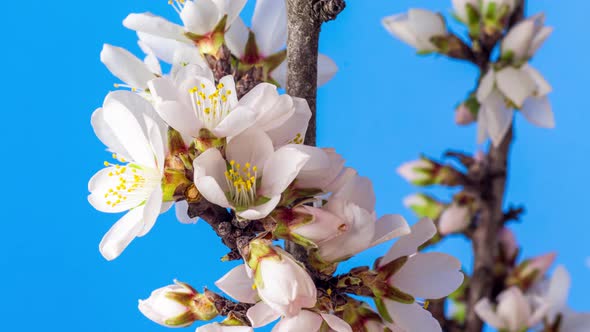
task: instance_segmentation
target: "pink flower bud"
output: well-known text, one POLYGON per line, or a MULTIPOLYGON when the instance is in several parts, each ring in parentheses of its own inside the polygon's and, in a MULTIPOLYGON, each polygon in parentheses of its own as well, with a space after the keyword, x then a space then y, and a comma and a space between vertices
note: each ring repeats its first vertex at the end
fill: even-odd
POLYGON ((504 254, 509 261, 513 261, 516 257, 514 257, 518 254, 519 248, 516 238, 513 232, 509 228, 505 227, 500 230, 499 235, 498 233, 500 245, 504 254))
POLYGON ((467 125, 472 123, 476 120, 473 114, 469 109, 465 103, 462 103, 456 108, 455 113, 455 120, 456 124, 461 125, 467 125))

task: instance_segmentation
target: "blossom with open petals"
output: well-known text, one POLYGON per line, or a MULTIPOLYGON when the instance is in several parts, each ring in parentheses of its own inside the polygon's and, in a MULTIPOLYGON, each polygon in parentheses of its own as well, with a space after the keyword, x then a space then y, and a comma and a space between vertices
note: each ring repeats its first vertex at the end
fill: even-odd
MULTIPOLYGON (((452 293, 462 284, 464 276, 461 272, 461 262, 449 255, 435 252, 419 253, 418 248, 436 234, 436 227, 430 219, 424 218, 412 227, 411 233, 402 237, 396 242, 379 263, 380 268, 399 259, 408 256, 407 261, 388 280, 389 285, 414 298, 427 299, 440 299, 452 293)), ((432 317, 431 313, 417 303, 403 303, 389 299, 384 299, 384 303, 388 313, 397 326, 407 331, 421 331, 430 332, 441 331, 441 327, 436 319, 432 317)))
POLYGON ((111 260, 119 256, 133 239, 144 235, 152 228, 159 214, 169 208, 171 203, 163 203, 162 180, 165 157, 165 127, 149 102, 137 95, 127 91, 115 91, 107 96, 102 107, 95 111, 92 116, 92 125, 97 136, 122 164, 112 164, 105 161, 105 168, 94 175, 89 182, 88 186, 91 193, 88 198, 90 203, 99 211, 113 213, 128 211, 104 236, 100 244, 100 251, 106 259, 111 260))
POLYGON ((411 9, 406 13, 390 16, 383 19, 382 23, 387 30, 394 36, 417 49, 420 52, 433 52, 439 49, 432 41, 432 37, 446 36, 448 33, 446 25, 443 18, 440 14, 432 12, 428 10, 420 9, 411 9))
POLYGON ((502 41, 501 48, 502 57, 511 59, 515 62, 520 62, 525 61, 532 57, 550 35, 554 28, 544 26, 545 16, 541 13, 522 21, 513 27, 503 39, 502 41))
POLYGON ((497 306, 493 306, 489 299, 485 298, 476 303, 474 310, 481 319, 491 326, 500 330, 510 332, 522 332, 536 325, 542 320, 548 309, 547 305, 543 303, 534 310, 531 304, 523 294, 519 288, 515 287, 511 287, 503 291, 497 298, 497 306))
POLYGON ((238 217, 251 220, 264 218, 277 206, 283 192, 296 177, 300 170, 309 159, 309 155, 290 145, 286 145, 275 151, 270 137, 260 130, 252 129, 232 138, 226 147, 225 159, 219 150, 215 148, 208 149, 194 160, 194 182, 200 193, 209 201, 217 205, 235 210, 238 217))

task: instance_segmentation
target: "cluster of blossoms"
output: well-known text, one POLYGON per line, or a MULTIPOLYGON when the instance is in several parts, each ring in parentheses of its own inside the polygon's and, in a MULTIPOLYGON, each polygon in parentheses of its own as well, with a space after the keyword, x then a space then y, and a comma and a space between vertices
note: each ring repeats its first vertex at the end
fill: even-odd
MULTIPOLYGON (((460 262, 447 254, 418 251, 438 233, 431 219, 423 218, 411 228, 400 215, 387 215, 377 218, 371 181, 345 165, 343 158, 332 149, 303 145, 311 112, 306 100, 279 93, 277 88, 286 85, 286 8, 284 0, 257 0, 251 28, 245 26, 238 15, 247 1, 225 0, 178 0, 169 2, 180 15, 183 27, 148 13, 129 15, 124 21, 124 26, 137 31, 140 46, 146 55, 144 62, 122 48, 105 44, 100 59, 122 83, 114 86, 128 89, 111 92, 92 116, 92 127, 114 158, 89 181, 89 201, 98 210, 109 213, 127 212, 106 234, 98 247, 107 260, 116 259, 133 240, 148 233, 160 215, 175 205, 178 220, 189 225, 200 217, 211 225, 231 251, 224 259, 244 261, 215 283, 232 300, 210 290, 199 292, 190 285, 180 282, 159 289, 138 305, 141 312, 155 322, 168 327, 182 327, 223 316, 224 320, 199 327, 196 331, 247 331, 278 321, 272 331, 442 331, 439 323, 426 309, 429 300, 445 298, 464 283, 460 262), (373 268, 359 267, 340 275, 334 275, 338 264, 369 248, 395 238, 399 238, 373 268), (296 245, 304 253, 295 255, 279 245, 279 240, 296 245), (354 295, 373 299, 376 310, 359 299, 354 295), (163 74, 160 61, 171 64, 170 73, 163 74)), ((334 74, 337 68, 330 59, 320 54, 318 84, 326 83, 334 74)))
MULTIPOLYGON (((403 203, 417 215, 433 219, 439 234, 429 242, 434 244, 453 234, 461 234, 475 243, 484 218, 497 225, 493 234, 498 244, 489 255, 493 258, 493 266, 488 266, 493 280, 491 298, 484 297, 474 303, 469 301, 470 284, 476 276, 466 276, 465 284, 450 297, 452 318, 441 317, 452 326, 464 327, 470 309, 490 326, 504 332, 524 332, 530 329, 554 332, 574 332, 590 331, 590 314, 574 312, 566 306, 570 283, 570 276, 563 266, 557 267, 550 278, 546 275, 557 256, 553 253, 518 261, 519 248, 514 235, 506 224, 520 217, 523 208, 511 208, 495 219, 489 220, 489 193, 494 191, 493 178, 506 171, 506 160, 500 159, 498 167, 498 154, 504 153, 506 159, 511 136, 507 138, 512 129, 514 110, 518 110, 529 122, 537 126, 550 128, 554 126, 554 116, 547 96, 552 88, 539 72, 527 64, 552 32, 552 28, 544 26, 545 15, 539 14, 523 19, 524 0, 453 0, 454 16, 468 29, 469 41, 464 41, 448 30, 443 15, 422 9, 412 9, 407 13, 386 17, 382 23, 391 34, 417 49, 420 54, 439 53, 453 58, 471 62, 479 67, 481 73, 478 85, 456 109, 455 120, 460 126, 478 121, 478 142, 483 143, 487 138, 491 139, 493 152, 486 154, 479 152, 473 156, 452 151, 446 155, 459 163, 444 163, 425 157, 405 163, 398 168, 398 173, 409 182, 420 187, 438 185, 464 188, 455 194, 450 202, 441 201, 433 196, 421 193, 408 196, 403 203), (502 142, 509 142, 501 148, 502 142), (492 51, 498 46, 499 52, 492 51)), ((499 197, 491 198, 502 201, 503 188, 499 197)))

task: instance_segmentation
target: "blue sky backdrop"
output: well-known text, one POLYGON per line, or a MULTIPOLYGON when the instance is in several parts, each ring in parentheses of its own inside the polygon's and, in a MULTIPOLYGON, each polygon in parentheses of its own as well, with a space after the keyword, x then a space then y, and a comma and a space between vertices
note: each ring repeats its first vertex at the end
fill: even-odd
MULTIPOLYGON (((218 262, 225 250, 206 223, 189 226, 176 222, 172 213, 162 216, 151 233, 136 241, 115 262, 107 262, 98 254, 98 242, 119 216, 98 213, 87 202, 87 181, 109 155, 90 129, 90 116, 116 81, 98 59, 103 42, 126 47, 139 55, 135 34, 120 25, 128 13, 147 11, 177 19, 166 0, 32 1, 2 3, 0 25, 3 44, 0 60, 5 64, 1 92, 5 117, 0 123, 0 133, 5 151, 1 166, 4 182, 0 194, 3 202, 2 227, 0 234, 0 284, 2 288, 2 331, 165 331, 142 316, 136 308, 137 299, 147 297, 151 291, 177 278, 197 286, 215 287, 213 283, 234 265, 218 262)), ((348 0, 348 8, 335 21, 323 26, 321 50, 336 60, 341 70, 332 82, 319 90, 318 138, 321 145, 335 147, 360 173, 373 179, 378 199, 378 213, 402 213, 412 224, 417 220, 402 206, 402 198, 416 191, 394 173, 397 166, 424 153, 437 158, 448 148, 475 152, 475 127, 457 128, 453 121, 453 108, 473 86, 477 73, 473 66, 435 56, 417 57, 412 49, 389 36, 380 25, 380 18, 415 7, 430 8, 450 14, 451 1, 403 0, 348 0)), ((522 224, 513 225, 526 257, 554 250, 559 253, 558 262, 566 265, 574 277, 570 304, 578 310, 590 310, 590 304, 584 301, 590 290, 590 271, 585 265, 589 227, 587 166, 590 161, 588 94, 590 70, 587 64, 590 38, 582 29, 590 11, 590 2, 581 0, 560 1, 530 0, 529 13, 544 11, 556 30, 533 63, 553 85, 552 100, 558 125, 556 130, 538 129, 516 117, 516 143, 511 157, 508 202, 526 203, 527 211, 522 224)), ((438 247, 458 257, 470 267, 469 244, 457 237, 438 247)), ((388 249, 386 244, 366 252, 343 266, 367 265, 388 249)), ((242 16, 249 20, 253 6, 252 0, 242 16)))

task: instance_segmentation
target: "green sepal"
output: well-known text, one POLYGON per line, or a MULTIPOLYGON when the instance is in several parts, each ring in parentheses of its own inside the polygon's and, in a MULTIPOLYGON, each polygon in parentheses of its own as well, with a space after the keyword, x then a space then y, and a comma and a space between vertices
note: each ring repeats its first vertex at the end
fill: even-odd
POLYGON ((382 298, 378 297, 377 296, 374 300, 377 309, 380 315, 383 319, 384 320, 389 323, 393 323, 393 320, 386 307, 385 303, 382 298))
POLYGON ((476 120, 481 106, 475 95, 471 95, 468 99, 465 100, 464 104, 468 109, 473 116, 476 120))
POLYGON ((188 311, 176 317, 165 320, 164 323, 165 325, 175 327, 185 327, 191 325, 194 321, 195 323, 196 318, 194 313, 190 311, 188 311))
POLYGON ((190 32, 185 32, 185 36, 194 42, 195 45, 198 46, 199 50, 202 54, 206 54, 214 56, 217 56, 219 50, 225 41, 224 35, 226 30, 227 20, 228 16, 226 14, 219 22, 216 26, 212 32, 206 35, 201 35, 190 32))
POLYGON ((171 169, 164 169, 164 175, 162 179, 162 183, 163 201, 165 202, 174 201, 178 197, 183 194, 185 189, 193 182, 186 178, 185 172, 177 170, 171 169))
POLYGON ((195 139, 195 148, 202 153, 211 148, 216 148, 220 149, 225 146, 226 142, 226 138, 218 138, 206 128, 202 128, 199 132, 199 137, 195 139))
POLYGON ((415 303, 415 299, 413 296, 403 292, 397 288, 393 286, 389 286, 385 295, 383 296, 391 300, 401 303, 407 304, 411 304, 415 303))
POLYGON ((187 147, 183 139, 181 133, 176 130, 170 127, 169 126, 167 133, 168 150, 171 155, 175 155, 185 153, 187 152, 187 147))
POLYGON ((230 312, 226 318, 222 321, 221 320, 220 325, 225 326, 248 326, 248 323, 243 321, 236 316, 233 312, 230 312))
POLYGON ((300 200, 305 199, 312 198, 324 192, 322 189, 316 188, 296 188, 296 184, 297 180, 296 180, 282 193, 281 200, 278 205, 281 206, 287 206, 291 205, 300 200))

